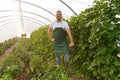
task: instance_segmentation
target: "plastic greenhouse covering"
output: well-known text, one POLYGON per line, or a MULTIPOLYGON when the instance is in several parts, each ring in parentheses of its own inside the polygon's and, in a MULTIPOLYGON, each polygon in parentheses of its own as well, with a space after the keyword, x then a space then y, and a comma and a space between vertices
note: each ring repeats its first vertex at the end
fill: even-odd
POLYGON ((91 7, 93 3, 93 0, 0 0, 0 42, 1 42, 8 39, 12 38, 16 36, 20 36, 18 37, 22 36, 20 35, 26 33, 28 38, 30 36, 31 32, 37 29, 41 26, 50 24, 55 18, 55 13, 57 10, 61 10, 64 18, 68 18, 73 15, 78 15, 79 13, 87 8, 91 7))

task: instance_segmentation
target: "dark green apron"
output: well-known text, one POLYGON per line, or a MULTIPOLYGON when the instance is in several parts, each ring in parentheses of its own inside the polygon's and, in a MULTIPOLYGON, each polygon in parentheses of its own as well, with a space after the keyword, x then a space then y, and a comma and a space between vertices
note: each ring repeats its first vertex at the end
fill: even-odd
POLYGON ((65 54, 69 54, 69 48, 68 43, 66 38, 66 34, 67 35, 65 30, 61 28, 55 28, 53 32, 54 38, 55 39, 54 44, 54 50, 55 56, 59 56, 63 54, 64 55, 65 54))

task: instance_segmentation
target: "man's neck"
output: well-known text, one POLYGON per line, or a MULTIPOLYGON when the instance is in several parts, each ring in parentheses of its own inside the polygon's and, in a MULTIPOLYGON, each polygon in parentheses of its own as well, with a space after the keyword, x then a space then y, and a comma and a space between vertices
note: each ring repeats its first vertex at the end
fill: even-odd
POLYGON ((58 23, 62 21, 63 20, 57 20, 58 23))

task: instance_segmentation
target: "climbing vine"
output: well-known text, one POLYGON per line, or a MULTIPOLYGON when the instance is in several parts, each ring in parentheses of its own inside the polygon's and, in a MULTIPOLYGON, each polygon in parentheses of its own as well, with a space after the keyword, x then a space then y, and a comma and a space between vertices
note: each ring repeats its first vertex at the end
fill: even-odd
POLYGON ((117 56, 118 53, 120 53, 120 48, 116 45, 118 44, 117 41, 119 40, 120 36, 120 22, 119 24, 120 18, 116 16, 120 16, 120 1, 118 0, 111 0, 113 1, 107 0, 102 0, 100 1, 96 0, 95 3, 95 5, 91 8, 84 10, 86 11, 81 12, 78 17, 73 16, 68 20, 67 20, 70 26, 74 36, 75 43, 74 62, 75 67, 79 74, 87 78, 88 78, 92 77, 97 79, 98 80, 119 80, 120 70, 119 71, 120 63, 119 65, 120 60, 117 56))

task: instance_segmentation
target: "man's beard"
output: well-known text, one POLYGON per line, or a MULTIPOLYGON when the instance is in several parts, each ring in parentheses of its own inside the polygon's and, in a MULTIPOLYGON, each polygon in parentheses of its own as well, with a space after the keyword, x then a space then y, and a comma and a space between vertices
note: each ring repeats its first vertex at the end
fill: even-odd
POLYGON ((63 19, 57 19, 57 21, 61 21, 63 19))

